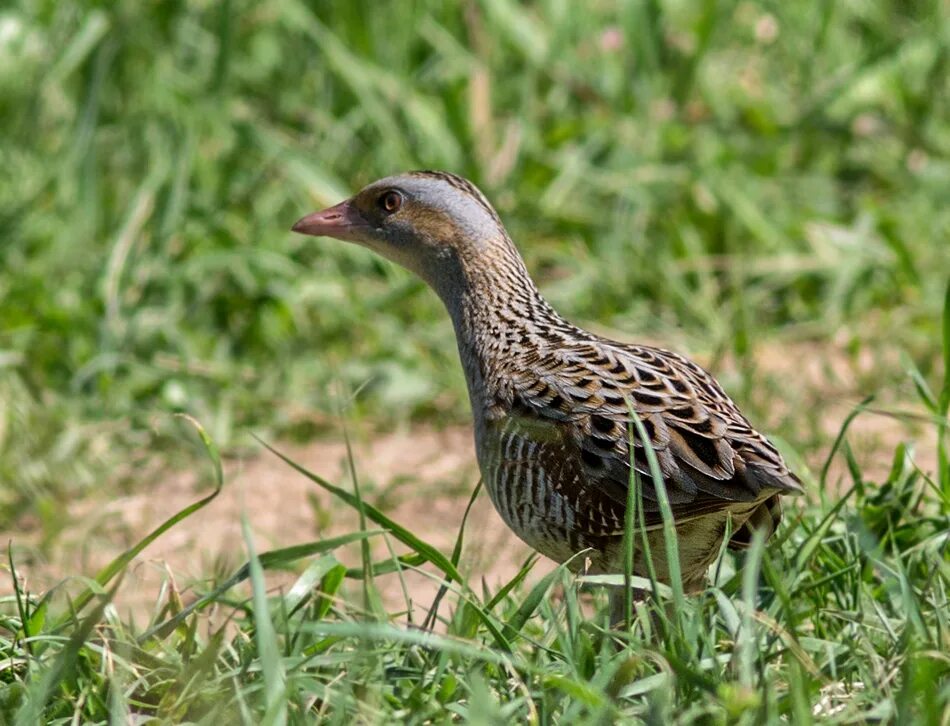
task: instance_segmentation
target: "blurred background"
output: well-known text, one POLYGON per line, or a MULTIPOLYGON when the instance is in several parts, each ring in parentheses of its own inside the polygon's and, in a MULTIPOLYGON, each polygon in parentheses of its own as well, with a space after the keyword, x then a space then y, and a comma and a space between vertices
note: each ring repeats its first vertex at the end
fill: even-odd
MULTIPOLYGON (((230 458, 260 451, 249 432, 302 447, 340 440, 342 419, 365 441, 399 441, 395 454, 429 438, 468 461, 468 406, 450 324, 436 297, 409 274, 354 246, 292 235, 288 227, 305 213, 336 202, 378 177, 413 168, 446 169, 471 178, 494 201, 547 298, 568 318, 605 335, 673 347, 703 362, 804 472, 820 466, 846 413, 868 394, 886 415, 868 417, 867 466, 887 469, 895 442, 920 436, 933 451, 933 428, 914 423, 928 384, 940 379, 940 308, 950 266, 950 32, 945 1, 817 1, 808 3, 657 0, 575 3, 562 0, 437 2, 171 1, 68 2, 13 0, 0 9, 0 527, 48 555, 78 516, 126 494, 160 495, 167 478, 199 469, 196 438, 174 413, 193 415, 230 458)), ((361 461, 380 480, 389 458, 361 461)))

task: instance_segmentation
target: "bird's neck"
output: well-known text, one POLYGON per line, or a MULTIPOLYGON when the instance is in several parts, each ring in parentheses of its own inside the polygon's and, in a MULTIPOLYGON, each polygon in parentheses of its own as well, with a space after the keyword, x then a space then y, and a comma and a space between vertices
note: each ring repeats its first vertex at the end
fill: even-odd
POLYGON ((506 378, 522 356, 539 345, 549 331, 565 329, 569 326, 544 299, 531 278, 519 254, 512 244, 509 252, 489 260, 482 259, 471 265, 460 262, 457 277, 441 287, 434 286, 447 308, 454 325, 461 362, 465 373, 472 405, 477 417, 499 398, 503 398, 506 378))

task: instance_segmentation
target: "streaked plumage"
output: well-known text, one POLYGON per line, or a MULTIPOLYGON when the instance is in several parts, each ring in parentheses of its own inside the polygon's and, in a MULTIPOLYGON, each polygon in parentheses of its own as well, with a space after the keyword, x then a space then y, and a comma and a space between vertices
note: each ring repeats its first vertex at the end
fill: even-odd
MULTIPOLYGON (((630 475, 629 408, 640 418, 656 453, 676 522, 684 584, 689 590, 699 587, 723 540, 727 519, 732 517, 732 547, 745 545, 752 526, 772 531, 781 518, 780 495, 801 492, 800 484, 772 445, 754 429, 714 379, 699 366, 680 355, 657 348, 619 343, 592 334, 565 321, 542 298, 495 210, 471 182, 445 172, 414 172, 374 182, 348 201, 299 221, 294 230, 349 240, 368 247, 416 272, 440 295, 453 320, 472 405, 478 463, 496 509, 516 534, 540 552, 560 562, 589 547, 587 563, 596 572, 619 572, 622 566, 621 544, 630 475)), ((659 578, 667 579, 656 490, 641 443, 636 443, 633 458, 639 478, 646 522, 659 578)), ((646 575, 645 561, 639 556, 634 572, 646 575)))

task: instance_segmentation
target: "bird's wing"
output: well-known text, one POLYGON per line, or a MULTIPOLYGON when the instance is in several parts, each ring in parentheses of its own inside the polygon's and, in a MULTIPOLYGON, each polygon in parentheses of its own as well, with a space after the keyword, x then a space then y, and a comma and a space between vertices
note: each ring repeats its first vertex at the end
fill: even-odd
MULTIPOLYGON (((683 357, 658 349, 588 341, 554 351, 547 360, 534 361, 529 373, 514 379, 510 394, 513 413, 540 430, 552 425, 563 442, 564 455, 577 461, 585 488, 621 506, 625 506, 630 478, 631 409, 639 419, 655 453, 675 518, 680 519, 722 509, 733 503, 758 501, 775 493, 800 493, 802 487, 773 446, 752 428, 711 375, 683 357)), ((635 468, 639 476, 644 511, 655 520, 659 510, 656 484, 651 477, 644 446, 637 431, 633 430, 635 468)))

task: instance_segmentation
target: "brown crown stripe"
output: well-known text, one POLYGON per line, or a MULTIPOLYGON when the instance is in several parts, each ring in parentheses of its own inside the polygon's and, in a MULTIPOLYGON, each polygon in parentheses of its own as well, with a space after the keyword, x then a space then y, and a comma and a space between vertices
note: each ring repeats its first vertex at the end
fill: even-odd
POLYGON ((466 179, 457 175, 448 172, 431 170, 420 170, 411 172, 412 176, 433 178, 442 180, 472 197, 490 214, 492 218, 499 226, 503 228, 503 224, 501 218, 491 204, 480 190, 476 186, 466 179))

